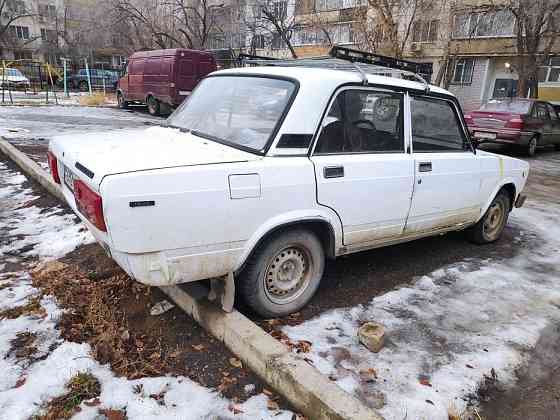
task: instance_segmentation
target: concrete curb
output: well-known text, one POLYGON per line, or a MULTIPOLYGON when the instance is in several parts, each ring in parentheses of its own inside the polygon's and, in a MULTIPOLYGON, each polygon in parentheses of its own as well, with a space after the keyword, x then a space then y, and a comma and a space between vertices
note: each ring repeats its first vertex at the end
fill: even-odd
MULTIPOLYGON (((182 309, 191 316, 207 331, 222 342, 250 368, 297 409, 311 419, 330 420, 383 420, 383 417, 340 388, 301 357, 293 353, 283 344, 268 334, 257 325, 237 311, 226 313, 203 298, 198 299, 192 296, 204 295, 197 291, 197 285, 193 284, 188 286, 193 291, 189 294, 179 286, 168 286, 159 288, 166 294, 182 309)), ((10 144, 4 139, 0 137, 0 151, 17 164, 23 172, 38 182, 50 193, 64 202, 63 196, 59 186, 51 180, 51 176, 23 153, 10 144)))
POLYGON ((165 293, 180 307, 191 316, 204 328, 223 343, 260 377, 310 419, 322 419, 383 420, 380 415, 340 388, 301 357, 289 351, 287 347, 261 329, 261 328, 237 311, 226 313, 203 298, 197 299, 193 297, 201 293, 188 293, 179 286, 159 287, 165 293))
POLYGON ((63 194, 59 186, 51 179, 50 175, 35 162, 22 152, 12 145, 2 137, 0 137, 0 152, 4 154, 18 165, 24 173, 25 173, 40 184, 51 194, 60 200, 65 202, 63 194))

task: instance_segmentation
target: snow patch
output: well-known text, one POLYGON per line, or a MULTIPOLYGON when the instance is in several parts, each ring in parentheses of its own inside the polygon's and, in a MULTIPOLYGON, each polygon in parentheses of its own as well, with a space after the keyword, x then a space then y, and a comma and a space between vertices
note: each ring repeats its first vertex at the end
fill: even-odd
POLYGON ((447 420, 449 407, 453 406, 460 410, 465 408, 468 397, 475 394, 480 383, 494 369, 502 385, 515 382, 514 371, 526 361, 527 351, 535 346, 545 328, 560 321, 560 228, 558 224, 560 209, 535 203, 531 208, 515 209, 509 221, 524 231, 524 237, 536 236, 540 244, 537 248, 523 250, 519 255, 507 260, 470 260, 444 267, 418 279, 410 287, 404 287, 374 298, 369 304, 350 308, 333 310, 295 327, 285 327, 283 331, 293 340, 310 340, 313 344, 310 356, 319 371, 337 378, 337 385, 372 405, 377 405, 379 392, 385 395, 385 405, 380 411, 387 419, 422 418, 447 420), (386 327, 386 346, 377 354, 368 352, 359 342, 356 334, 359 326, 366 321, 380 322, 386 327), (377 381, 363 383, 358 372, 374 367, 378 376, 377 381), (430 385, 420 383, 421 378, 428 379, 430 385))

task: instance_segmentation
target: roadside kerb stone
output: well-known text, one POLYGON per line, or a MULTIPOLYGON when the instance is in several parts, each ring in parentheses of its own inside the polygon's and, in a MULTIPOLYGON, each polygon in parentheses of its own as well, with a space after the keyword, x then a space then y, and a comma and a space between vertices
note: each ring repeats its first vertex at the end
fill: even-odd
MULTIPOLYGON (((221 341, 241 360, 277 392, 289 401, 293 406, 311 419, 326 420, 383 420, 383 417, 363 404, 355 397, 345 392, 301 357, 293 353, 283 344, 268 334, 257 325, 237 311, 227 313, 205 299, 192 297, 202 293, 188 293, 179 286, 167 286, 159 288, 166 294, 182 309, 196 320, 200 325, 217 339, 221 341)), ((51 178, 49 174, 22 152, 17 149, 4 139, 0 137, 0 151, 18 165, 22 171, 40 184, 50 193, 64 202, 64 198, 61 189, 51 178)))
POLYGON ((59 186, 53 181, 48 173, 39 166, 39 165, 26 155, 15 147, 2 137, 0 137, 0 151, 20 167, 22 171, 41 185, 51 194, 60 200, 64 202, 64 196, 59 186))

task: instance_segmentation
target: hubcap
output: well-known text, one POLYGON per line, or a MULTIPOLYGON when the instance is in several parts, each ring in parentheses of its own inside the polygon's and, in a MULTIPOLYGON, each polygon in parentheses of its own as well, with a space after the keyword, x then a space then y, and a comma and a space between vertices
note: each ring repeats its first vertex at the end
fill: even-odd
POLYGON ((269 264, 267 268, 264 281, 266 295, 273 303, 282 304, 290 303, 302 294, 309 284, 311 271, 309 254, 304 250, 294 246, 286 248, 276 254, 269 264))
POLYGON ((483 226, 484 232, 488 239, 493 240, 500 232, 502 226, 505 213, 502 204, 498 202, 491 205, 486 216, 483 226))

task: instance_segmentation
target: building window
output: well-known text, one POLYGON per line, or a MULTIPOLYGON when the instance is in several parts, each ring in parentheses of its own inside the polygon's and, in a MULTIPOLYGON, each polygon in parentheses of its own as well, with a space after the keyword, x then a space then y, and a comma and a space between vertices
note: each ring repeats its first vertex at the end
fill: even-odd
POLYGON ((458 39, 474 38, 497 37, 510 37, 514 35, 515 21, 515 17, 509 10, 498 10, 500 11, 456 14, 454 18, 454 23, 453 38, 458 39))
POLYGON ((49 42, 56 42, 57 40, 57 32, 54 30, 50 30, 43 28, 41 28, 41 37, 42 41, 49 42))
POLYGON ((474 69, 475 59, 471 58, 465 58, 456 60, 454 70, 452 81, 453 84, 458 84, 463 85, 472 83, 473 73, 474 69))
POLYGON ((539 68, 539 77, 538 79, 540 83, 560 83, 560 57, 551 57, 548 62, 547 65, 539 68))
POLYGON ((415 42, 433 42, 437 41, 438 32, 439 24, 439 20, 432 20, 430 21, 420 21, 414 22, 413 28, 412 41, 415 42))
POLYGON ((280 2, 275 2, 273 5, 274 15, 277 20, 282 20, 286 19, 287 15, 287 1, 278 1, 280 2))
POLYGON ((266 40, 265 41, 265 36, 261 34, 256 34, 252 39, 252 47, 256 49, 261 49, 265 48, 266 40))
POLYGON ((29 38, 29 28, 25 26, 10 26, 12 33, 12 35, 18 39, 23 40, 28 40, 29 38))
POLYGON ((22 0, 13 0, 7 2, 7 10, 12 12, 15 14, 23 14, 27 13, 27 8, 26 10, 25 2, 22 0))
POLYGON ((284 46, 284 42, 282 38, 279 34, 275 33, 273 36, 271 44, 272 49, 280 49, 284 46))
POLYGON ((56 6, 51 4, 39 4, 38 9, 39 15, 44 18, 55 18, 57 14, 56 11, 56 6))

